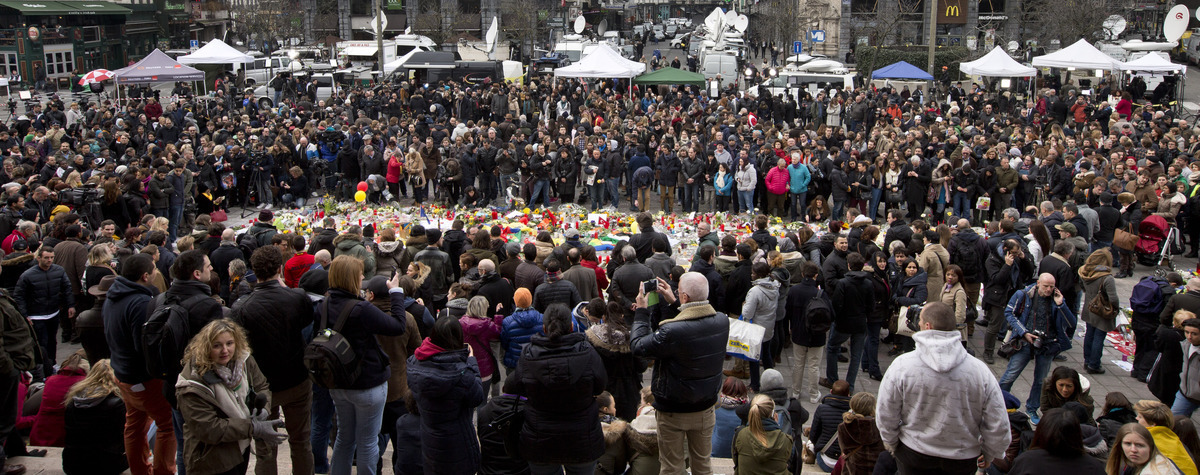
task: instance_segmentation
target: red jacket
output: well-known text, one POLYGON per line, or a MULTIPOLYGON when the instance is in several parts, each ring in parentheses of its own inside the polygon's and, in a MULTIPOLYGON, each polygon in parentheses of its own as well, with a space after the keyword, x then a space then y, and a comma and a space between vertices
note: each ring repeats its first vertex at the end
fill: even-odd
POLYGON ((62 369, 56 374, 47 379, 43 390, 42 399, 30 436, 30 445, 36 446, 63 447, 65 443, 65 404, 66 395, 71 386, 85 378, 85 373, 80 369, 62 369))
POLYGON ((0 244, 0 249, 4 249, 3 250, 5 254, 9 254, 13 252, 13 248, 12 247, 14 242, 19 239, 25 240, 26 236, 20 232, 15 229, 10 235, 3 240, 2 244, 0 244))
POLYGON ((789 173, 786 168, 782 168, 775 166, 770 169, 766 176, 765 182, 768 192, 775 194, 786 194, 788 191, 789 177, 789 173))
POLYGON ((609 286, 609 282, 605 270, 599 266, 598 262, 584 260, 580 262, 584 267, 593 269, 596 274, 597 282, 600 291, 600 295, 604 295, 604 291, 609 286))
POLYGON ((299 281, 305 272, 311 268, 315 261, 314 256, 305 252, 301 252, 296 254, 285 263, 284 270, 284 281, 286 286, 292 288, 299 288, 299 281))
POLYGON ((162 116, 163 112, 163 108, 158 102, 152 102, 144 106, 144 112, 149 120, 155 120, 162 116))

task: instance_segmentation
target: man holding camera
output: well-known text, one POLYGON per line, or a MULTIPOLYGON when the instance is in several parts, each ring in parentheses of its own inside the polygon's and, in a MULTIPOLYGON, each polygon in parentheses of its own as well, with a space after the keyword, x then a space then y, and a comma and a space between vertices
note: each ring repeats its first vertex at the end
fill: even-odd
POLYGON ((1040 406, 1040 397, 1043 383, 1056 355, 1071 349, 1071 337, 1075 331, 1078 320, 1066 303, 1063 293, 1055 286, 1055 276, 1043 272, 1036 283, 1016 292, 1010 299, 1005 310, 1005 316, 1014 336, 1000 351, 1013 350, 1008 365, 1000 381, 1001 390, 1009 391, 1017 378, 1031 360, 1035 360, 1035 372, 1029 397, 1026 401, 1026 409, 1034 423, 1038 420, 1037 411, 1040 406))

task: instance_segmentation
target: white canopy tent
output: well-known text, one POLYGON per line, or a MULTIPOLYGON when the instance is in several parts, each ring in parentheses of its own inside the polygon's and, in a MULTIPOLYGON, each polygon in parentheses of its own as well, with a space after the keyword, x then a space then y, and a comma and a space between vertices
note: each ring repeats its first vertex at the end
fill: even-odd
POLYGON ((1076 43, 1049 54, 1032 58, 1032 65, 1036 67, 1073 68, 1085 70, 1117 70, 1120 65, 1117 60, 1100 51, 1084 39, 1080 39, 1076 43))
POLYGON ((1010 57, 1000 46, 996 46, 993 50, 977 60, 960 63, 959 68, 964 74, 991 77, 1027 77, 1036 75, 1036 69, 1019 63, 1010 57))
POLYGON ((179 56, 176 60, 182 64, 222 64, 251 63, 255 61, 254 57, 239 51, 219 39, 214 39, 191 54, 179 56))
POLYGON ((579 78, 633 78, 643 73, 647 67, 643 63, 627 60, 606 43, 602 43, 589 54, 576 63, 554 70, 555 77, 579 78))
POLYGON ((1186 71, 1186 66, 1173 63, 1161 53, 1155 52, 1151 52, 1146 55, 1132 61, 1120 63, 1120 69, 1126 71, 1157 73, 1182 73, 1186 71))

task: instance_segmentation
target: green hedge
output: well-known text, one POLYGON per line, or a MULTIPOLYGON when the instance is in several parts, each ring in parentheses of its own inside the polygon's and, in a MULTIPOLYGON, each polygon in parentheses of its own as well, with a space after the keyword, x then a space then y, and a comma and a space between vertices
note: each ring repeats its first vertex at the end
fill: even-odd
MULTIPOLYGON (((924 46, 909 49, 890 47, 880 48, 876 57, 876 48, 860 46, 855 50, 857 71, 861 77, 865 78, 874 70, 901 61, 905 61, 923 69, 927 66, 928 52, 924 46)), ((970 53, 967 48, 959 46, 952 47, 938 47, 935 52, 935 77, 941 79, 940 70, 944 65, 950 70, 951 80, 959 79, 958 63, 968 58, 970 53)))

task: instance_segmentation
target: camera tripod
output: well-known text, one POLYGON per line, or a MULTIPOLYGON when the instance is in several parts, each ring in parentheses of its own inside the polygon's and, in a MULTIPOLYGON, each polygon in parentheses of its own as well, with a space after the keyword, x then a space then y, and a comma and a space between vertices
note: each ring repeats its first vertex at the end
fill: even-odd
MULTIPOLYGON (((245 218, 249 215, 248 210, 252 210, 249 207, 252 196, 257 197, 257 181, 261 176, 261 172, 255 167, 252 171, 249 180, 246 184, 246 191, 242 199, 241 205, 242 209, 241 214, 241 218, 245 218)), ((259 207, 263 205, 260 200, 259 207)), ((269 182, 267 186, 271 186, 269 182)))

